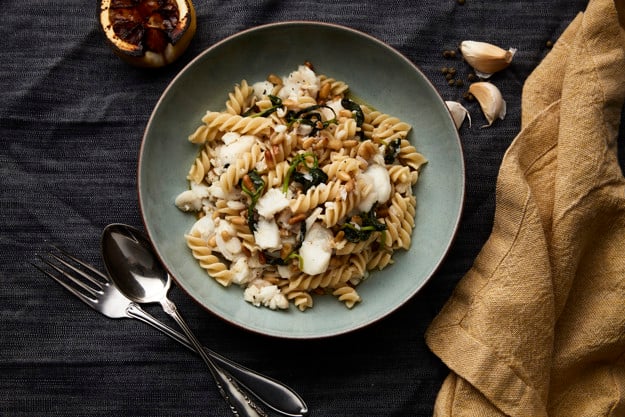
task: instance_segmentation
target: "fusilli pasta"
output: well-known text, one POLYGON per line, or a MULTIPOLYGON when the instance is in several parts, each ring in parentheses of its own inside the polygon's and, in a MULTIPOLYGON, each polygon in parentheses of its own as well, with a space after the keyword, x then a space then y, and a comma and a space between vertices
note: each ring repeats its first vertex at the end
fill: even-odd
POLYGON ((288 308, 291 303, 301 312, 314 306, 314 296, 332 295, 350 309, 363 300, 355 289, 373 270, 386 268, 393 263, 393 252, 410 248, 412 231, 415 225, 416 201, 413 190, 426 159, 407 138, 411 126, 398 118, 350 100, 348 84, 324 75, 317 75, 309 65, 303 65, 285 77, 271 76, 250 86, 245 79, 235 86, 225 102, 223 111, 207 110, 200 126, 187 137, 190 142, 202 146, 187 176, 190 187, 176 198, 176 205, 182 210, 195 212, 198 220, 184 236, 187 245, 200 266, 222 286, 239 285, 244 288, 244 299, 255 305, 276 309, 288 308))

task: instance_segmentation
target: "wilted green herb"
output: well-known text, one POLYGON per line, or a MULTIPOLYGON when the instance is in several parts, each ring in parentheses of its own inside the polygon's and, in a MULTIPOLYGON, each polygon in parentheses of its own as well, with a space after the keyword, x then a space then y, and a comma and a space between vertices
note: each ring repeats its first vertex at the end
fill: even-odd
POLYGON ((328 176, 323 170, 317 167, 309 169, 308 175, 297 171, 293 172, 292 177, 292 182, 296 182, 301 184, 304 193, 307 192, 310 187, 318 185, 327 182, 328 176))
POLYGON ((265 183, 261 177, 255 169, 247 174, 252 182, 254 188, 250 189, 245 185, 245 181, 241 180, 240 183, 243 192, 250 196, 251 201, 248 207, 248 211, 247 216, 248 224, 251 230, 255 232, 257 222, 254 213, 254 209, 265 187, 265 183))
POLYGON ((299 154, 293 159, 285 176, 282 187, 282 191, 286 193, 291 182, 297 182, 301 184, 305 193, 310 187, 323 183, 327 183, 328 178, 327 174, 318 166, 318 158, 312 153, 308 152, 299 154), (296 171, 300 164, 304 164, 308 172, 309 178, 303 173, 296 171), (306 157, 313 157, 313 162, 312 166, 309 166, 306 161, 306 157))
POLYGON ((326 128, 331 124, 337 124, 336 114, 332 108, 326 105, 313 105, 301 110, 297 112, 293 111, 289 111, 286 116, 286 119, 289 124, 289 126, 297 122, 303 125, 307 125, 312 127, 311 135, 315 134, 320 130, 326 128), (323 121, 321 113, 316 111, 322 108, 326 108, 332 111, 334 118, 324 121, 323 121))
POLYGON ((392 164, 399 153, 401 144, 401 138, 397 138, 386 145, 385 151, 384 160, 386 164, 392 164))
POLYGON ((355 224, 350 221, 343 224, 342 229, 344 231, 346 240, 355 243, 367 240, 374 231, 382 231, 387 229, 386 225, 378 220, 375 214, 376 207, 375 203, 369 212, 362 212, 360 216, 362 220, 362 225, 355 224))
POLYGON ((341 105, 346 109, 352 112, 356 121, 358 127, 361 127, 364 122, 365 117, 363 112, 361 106, 355 102, 347 98, 343 98, 341 101, 341 105))
POLYGON ((288 255, 284 259, 271 253, 267 251, 263 251, 266 265, 274 265, 283 266, 287 265, 293 259, 297 259, 299 268, 302 269, 303 267, 303 258, 294 250, 288 255))
POLYGON ((267 95, 272 105, 273 106, 261 112, 259 111, 258 107, 254 106, 241 115, 247 117, 266 117, 270 115, 276 111, 283 106, 282 99, 276 96, 272 95, 267 95))

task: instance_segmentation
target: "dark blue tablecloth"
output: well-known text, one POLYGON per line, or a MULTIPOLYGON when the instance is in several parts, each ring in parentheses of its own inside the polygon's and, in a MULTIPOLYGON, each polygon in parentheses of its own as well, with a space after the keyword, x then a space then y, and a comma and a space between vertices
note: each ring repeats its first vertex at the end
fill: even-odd
MULTIPOLYGON (((131 68, 116 57, 106 45, 96 19, 96 3, 73 0, 38 2, 30 0, 3 0, 2 9, 0 67, 0 416, 226 416, 230 415, 200 359, 167 338, 135 320, 110 321, 87 308, 27 263, 53 243, 100 267, 99 236, 105 224, 122 222, 141 227, 136 188, 137 157, 143 130, 152 109, 166 85, 190 59, 215 42, 244 29, 265 23, 289 20, 316 20, 340 24, 363 31, 391 45, 420 67, 446 100, 461 100, 467 87, 449 87, 440 69, 450 64, 442 54, 468 38, 519 49, 510 68, 494 77, 508 104, 508 116, 481 130, 485 122, 477 103, 463 101, 473 116, 473 126, 463 125, 460 131, 466 162, 466 201, 461 226, 448 258, 426 287, 407 304, 388 317, 364 329, 337 337, 312 341, 272 339, 235 328, 201 309, 175 288, 172 297, 202 341, 219 352, 293 386, 306 399, 313 416, 431 416, 438 388, 449 371, 425 346, 423 333, 470 265, 491 231, 496 177, 503 154, 519 130, 522 84, 574 16, 585 8, 586 0, 496 1, 479 0, 399 1, 354 2, 350 0, 226 1, 196 0, 198 31, 187 53, 171 66, 153 71, 131 68)), ((457 59, 452 64, 464 72, 466 67, 457 59)))

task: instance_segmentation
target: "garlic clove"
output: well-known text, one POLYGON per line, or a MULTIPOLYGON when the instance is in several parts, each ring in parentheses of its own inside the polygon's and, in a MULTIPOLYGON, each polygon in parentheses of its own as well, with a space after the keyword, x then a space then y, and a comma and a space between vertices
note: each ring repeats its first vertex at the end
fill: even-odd
POLYGON ((464 121, 464 119, 468 117, 469 122, 469 126, 471 126, 471 120, 470 115, 467 109, 463 105, 456 101, 446 101, 445 103, 450 111, 451 115, 457 129, 461 129, 460 128, 464 121))
POLYGON ((506 103, 500 91, 493 83, 481 81, 471 84, 468 91, 473 95, 478 102, 489 124, 481 127, 489 126, 498 118, 503 120, 506 114, 506 103))
POLYGON ((460 46, 461 53, 468 64, 475 69, 477 75, 481 78, 488 78, 494 73, 504 69, 509 66, 512 61, 513 57, 517 50, 513 48, 506 50, 497 46, 485 42, 469 41, 463 41, 460 46))

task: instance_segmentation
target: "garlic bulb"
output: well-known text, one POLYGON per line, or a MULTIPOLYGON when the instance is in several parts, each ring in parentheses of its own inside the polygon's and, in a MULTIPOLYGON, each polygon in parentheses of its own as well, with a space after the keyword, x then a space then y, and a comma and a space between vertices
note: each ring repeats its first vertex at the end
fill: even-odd
POLYGON ((498 118, 503 120, 506 114, 506 103, 499 89, 493 84, 489 82, 478 82, 471 84, 468 92, 473 95, 478 102, 489 124, 481 127, 489 126, 498 118))
POLYGON ((471 41, 463 41, 460 46, 460 49, 464 58, 469 65, 475 69, 477 75, 482 78, 488 78, 494 73, 506 68, 512 61, 513 57, 517 50, 513 48, 505 50, 495 45, 483 42, 471 41))
POLYGON ((464 121, 465 117, 468 117, 469 121, 469 126, 471 126, 471 120, 470 115, 467 109, 463 105, 456 101, 447 101, 445 102, 452 116, 454 122, 457 129, 459 129, 464 121))

